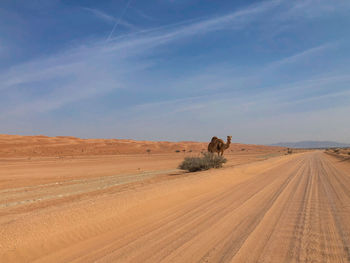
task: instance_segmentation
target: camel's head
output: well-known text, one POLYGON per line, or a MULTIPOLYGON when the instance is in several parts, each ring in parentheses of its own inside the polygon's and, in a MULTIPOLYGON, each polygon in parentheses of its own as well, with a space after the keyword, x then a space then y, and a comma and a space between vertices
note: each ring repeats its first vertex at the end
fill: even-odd
POLYGON ((230 141, 231 141, 232 137, 233 136, 227 136, 227 140, 230 141))

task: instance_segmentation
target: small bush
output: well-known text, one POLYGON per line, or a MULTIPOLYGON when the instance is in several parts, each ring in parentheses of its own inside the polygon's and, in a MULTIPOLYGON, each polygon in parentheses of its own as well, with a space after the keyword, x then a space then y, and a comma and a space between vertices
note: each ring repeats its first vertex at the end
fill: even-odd
POLYGON ((175 150, 176 153, 179 153, 181 151, 179 150, 175 150))
POLYGON ((334 153, 339 153, 341 151, 338 149, 333 149, 334 153))
POLYGON ((146 152, 149 153, 151 152, 151 149, 147 149, 146 152))
POLYGON ((287 152, 288 154, 292 154, 293 153, 292 149, 288 148, 287 152))
POLYGON ((350 155, 350 152, 348 152, 348 155, 350 155))
POLYGON ((200 171, 203 170, 207 170, 211 168, 220 168, 227 161, 223 156, 219 156, 215 154, 206 152, 205 154, 204 152, 202 157, 186 157, 183 162, 179 165, 179 169, 186 170, 190 172, 200 171))

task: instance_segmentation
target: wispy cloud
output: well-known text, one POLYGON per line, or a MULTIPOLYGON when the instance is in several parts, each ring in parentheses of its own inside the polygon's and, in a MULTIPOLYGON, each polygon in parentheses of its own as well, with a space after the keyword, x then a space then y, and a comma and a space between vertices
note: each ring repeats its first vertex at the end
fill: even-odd
MULTIPOLYGON (((100 10, 92 8, 85 7, 81 7, 85 10, 89 12, 95 16, 96 17, 108 23, 113 25, 118 21, 115 17, 108 14, 100 10)), ((137 31, 135 30, 140 30, 140 28, 130 23, 123 19, 120 19, 119 24, 131 30, 137 31)))
MULTIPOLYGON (((278 60, 275 60, 258 67, 251 67, 247 70, 243 71, 236 66, 224 64, 220 65, 216 64, 201 68, 201 70, 197 73, 191 73, 187 76, 184 76, 179 80, 174 81, 170 86, 175 89, 185 90, 189 89, 194 90, 199 89, 203 91, 227 92, 227 90, 234 94, 239 95, 246 92, 247 87, 259 86, 260 88, 254 90, 254 92, 265 92, 271 89, 280 90, 281 86, 264 85, 264 80, 276 78, 280 71, 291 66, 297 67, 304 64, 306 60, 309 61, 321 54, 332 51, 338 44, 334 42, 331 42, 307 49, 278 60), (193 88, 193 83, 197 84, 193 88)), ((326 83, 326 77, 319 77, 315 78, 326 83)), ((333 73, 334 78, 338 79, 339 73, 333 73)), ((308 79, 316 81, 313 76, 309 76, 308 79)), ((303 78, 302 83, 311 81, 303 78)), ((333 78, 329 77, 328 80, 333 78)), ((343 77, 346 75, 340 75, 343 77)))
POLYGON ((203 34, 211 32, 225 29, 236 30, 241 29, 247 26, 250 22, 254 21, 258 18, 257 16, 262 14, 277 5, 280 1, 266 1, 260 4, 251 6, 248 8, 214 18, 207 19, 180 27, 164 35, 165 38, 180 38, 194 35, 199 34, 203 34))
POLYGON ((147 14, 143 11, 138 9, 134 9, 139 16, 141 16, 141 17, 151 21, 153 21, 157 20, 157 19, 147 14))
POLYGON ((287 8, 281 13, 273 17, 281 21, 293 19, 308 18, 314 18, 334 13, 347 13, 350 9, 350 1, 336 0, 332 1, 322 0, 305 0, 303 1, 296 1, 287 3, 287 8))
MULTIPOLYGON (((104 72, 111 66, 122 69, 125 62, 136 56, 152 50, 156 47, 183 38, 200 33, 208 33, 214 30, 219 30, 235 23, 239 23, 240 27, 244 27, 243 21, 249 21, 253 19, 256 14, 265 10, 270 6, 272 2, 268 2, 255 6, 220 17, 207 19, 202 21, 181 25, 174 25, 174 27, 161 27, 155 31, 151 30, 145 31, 135 34, 129 34, 113 38, 113 40, 107 44, 98 40, 94 43, 89 44, 76 47, 59 54, 45 58, 41 58, 37 60, 16 66, 6 71, 1 73, 0 78, 2 81, 2 89, 37 81, 49 80, 58 77, 71 76, 76 79, 79 75, 78 72, 91 73, 95 73, 95 68, 98 68, 96 62, 103 63, 107 63, 108 67, 103 69, 104 72), (110 66, 111 60, 117 58, 117 62, 110 66)), ((93 12, 105 20, 112 21, 114 18, 97 10, 87 9, 93 12)))
POLYGON ((126 4, 126 5, 122 11, 122 12, 117 19, 111 31, 106 40, 107 41, 109 41, 111 37, 112 37, 115 30, 122 21, 123 18, 130 5, 132 1, 133 0, 128 0, 126 4))
POLYGON ((97 9, 85 7, 81 7, 85 10, 91 13, 97 17, 107 22, 111 23, 115 23, 116 19, 112 16, 105 13, 97 9))
POLYGON ((323 52, 328 50, 337 46, 338 42, 334 42, 330 43, 327 43, 316 46, 302 51, 296 54, 271 63, 268 67, 279 67, 285 65, 292 64, 298 61, 302 61, 307 58, 309 58, 323 52))

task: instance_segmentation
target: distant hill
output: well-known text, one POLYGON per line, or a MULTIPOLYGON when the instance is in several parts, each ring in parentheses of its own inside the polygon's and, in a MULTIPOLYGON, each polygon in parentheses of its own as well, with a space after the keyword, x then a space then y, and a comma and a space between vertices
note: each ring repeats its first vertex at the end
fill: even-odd
POLYGON ((271 144, 271 146, 279 146, 293 148, 331 148, 336 147, 341 148, 346 147, 350 147, 350 144, 341 143, 330 141, 301 141, 299 142, 282 142, 274 144, 271 144))
MULTIPOLYGON (((83 139, 71 136, 66 136, 48 137, 43 135, 35 136, 25 136, 0 134, 0 158, 9 157, 60 157, 66 156, 97 155, 137 154, 150 154, 181 153, 198 154, 202 151, 207 151, 208 142, 190 142, 192 141, 180 142, 152 141, 139 141, 128 139, 83 139)), ((245 153, 250 152, 266 154, 277 152, 282 149, 279 147, 270 147, 270 146, 234 143, 232 143, 226 153, 245 153)))

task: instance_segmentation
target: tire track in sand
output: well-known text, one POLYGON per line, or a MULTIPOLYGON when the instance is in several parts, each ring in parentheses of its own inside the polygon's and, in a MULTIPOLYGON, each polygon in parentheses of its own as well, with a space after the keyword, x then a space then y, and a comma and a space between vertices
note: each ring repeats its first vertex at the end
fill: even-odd
MULTIPOLYGON (((123 211, 122 217, 111 214, 108 231, 103 228, 106 221, 99 221, 97 216, 94 224, 83 226, 71 232, 64 242, 56 243, 51 240, 46 240, 46 246, 41 250, 40 243, 34 244, 31 259, 35 259, 39 262, 279 262, 350 262, 350 218, 349 173, 338 165, 336 161, 318 151, 287 157, 277 165, 270 161, 271 169, 266 169, 262 172, 254 168, 256 164, 247 165, 252 168, 249 173, 242 173, 243 170, 231 169, 212 171, 210 175, 203 177, 195 177, 190 180, 180 179, 170 184, 159 185, 153 189, 150 185, 147 192, 157 191, 157 198, 150 202, 140 202, 123 211), (93 231, 97 226, 101 231, 93 231)), ((17 259, 14 255, 10 259, 17 259)))

